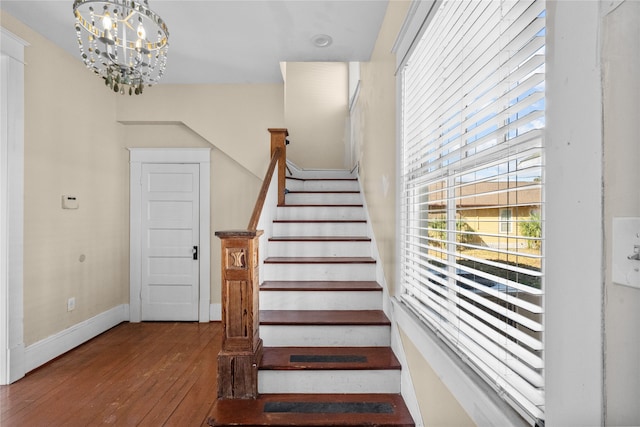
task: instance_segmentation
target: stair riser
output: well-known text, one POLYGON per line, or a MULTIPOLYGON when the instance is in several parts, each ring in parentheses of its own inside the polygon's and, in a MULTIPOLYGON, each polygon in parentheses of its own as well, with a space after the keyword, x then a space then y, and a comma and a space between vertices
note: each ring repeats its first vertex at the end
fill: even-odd
POLYGON ((335 180, 309 180, 305 181, 297 180, 287 180, 286 184, 286 188, 291 191, 359 191, 359 186, 358 181, 351 180, 347 181, 335 180))
POLYGON ((390 326, 384 325, 338 325, 334 326, 318 325, 260 325, 260 335, 263 340, 264 346, 278 347, 291 346, 348 346, 352 347, 375 346, 390 346, 390 326))
POLYGON ((343 291, 337 292, 315 291, 261 291, 259 295, 260 299, 259 303, 262 310, 378 310, 382 309, 382 297, 381 292, 365 291, 343 291))
POLYGON ((330 370, 326 371, 312 370, 297 371, 259 370, 258 375, 258 393, 400 393, 400 370, 330 370))
POLYGON ((276 281, 294 281, 316 280, 339 281, 371 281, 376 280, 376 268, 375 264, 264 264, 263 269, 263 280, 276 281))
POLYGON ((298 205, 296 204, 311 205, 336 204, 362 204, 362 199, 360 193, 290 193, 285 195, 285 204, 298 205))
POLYGON ((299 178, 308 179, 349 179, 354 178, 354 175, 349 172, 350 171, 335 169, 331 169, 329 170, 295 170, 294 175, 299 178))
POLYGON ((308 206, 304 207, 277 207, 276 219, 281 220, 366 220, 363 207, 350 207, 346 206, 342 207, 328 206, 308 206))
POLYGON ((275 257, 371 257, 371 244, 369 241, 359 242, 338 242, 332 241, 328 242, 318 241, 307 242, 301 241, 269 242, 268 247, 268 255, 275 257))
POLYGON ((354 223, 352 222, 344 223, 279 223, 273 223, 273 236, 361 236, 366 236, 367 231, 366 227, 366 223, 354 223))

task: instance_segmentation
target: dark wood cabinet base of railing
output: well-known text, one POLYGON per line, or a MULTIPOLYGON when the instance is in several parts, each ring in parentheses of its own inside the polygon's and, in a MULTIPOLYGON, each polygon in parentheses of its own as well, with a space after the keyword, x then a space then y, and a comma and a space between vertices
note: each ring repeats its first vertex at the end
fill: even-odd
POLYGON ((257 371, 262 355, 262 341, 259 336, 259 289, 258 262, 259 256, 258 247, 261 231, 254 230, 250 231, 237 231, 215 232, 222 242, 221 254, 222 258, 222 343, 218 359, 218 397, 230 399, 248 399, 257 397, 257 371))
POLYGON ((224 399, 255 399, 258 395, 257 382, 258 368, 260 365, 263 353, 262 340, 260 340, 258 347, 255 352, 229 352, 221 351, 218 355, 218 397, 224 399))

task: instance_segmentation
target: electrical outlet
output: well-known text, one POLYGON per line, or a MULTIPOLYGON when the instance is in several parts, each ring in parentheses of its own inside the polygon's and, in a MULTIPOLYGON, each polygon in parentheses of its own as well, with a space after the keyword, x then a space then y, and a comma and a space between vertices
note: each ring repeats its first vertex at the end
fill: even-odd
POLYGON ((74 310, 76 301, 75 302, 75 297, 72 297, 68 299, 67 304, 67 311, 69 312, 74 310))

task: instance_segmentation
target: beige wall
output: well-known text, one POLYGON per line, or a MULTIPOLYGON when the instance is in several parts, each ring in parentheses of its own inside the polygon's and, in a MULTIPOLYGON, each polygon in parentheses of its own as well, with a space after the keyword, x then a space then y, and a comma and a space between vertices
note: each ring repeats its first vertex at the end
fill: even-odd
POLYGON ((24 279, 24 337, 26 346, 118 305, 128 303, 128 192, 123 192, 127 181, 127 154, 120 144, 121 128, 115 121, 116 99, 77 59, 55 47, 48 41, 3 12, 1 25, 31 44, 25 51, 25 132, 24 279), (73 195, 79 199, 79 210, 62 210, 61 195, 73 195), (70 296, 76 298, 76 310, 67 313, 67 300, 70 296))
POLYGON ((339 62, 289 62, 284 65, 285 85, 285 121, 291 143, 287 148, 287 157, 297 165, 304 168, 342 169, 348 166, 344 164, 345 140, 348 112, 348 64, 339 62))
POLYGON ((416 394, 420 399, 420 411, 424 426, 443 427, 468 427, 475 426, 475 424, 445 386, 422 356, 420 352, 405 334, 401 332, 401 339, 406 352, 408 367, 410 371, 416 394))
POLYGON ((160 85, 147 89, 142 96, 121 96, 117 98, 117 120, 128 123, 155 123, 180 122, 249 171, 262 180, 270 159, 270 138, 267 128, 284 128, 284 93, 283 84, 239 84, 217 85, 160 85))
POLYGON ((359 164, 359 172, 384 270, 386 280, 392 291, 394 287, 396 231, 395 227, 396 161, 396 97, 395 58, 391 50, 409 5, 410 1, 391 1, 389 5, 371 60, 361 64, 361 73, 360 94, 351 114, 352 138, 355 145, 356 160, 359 164))
MULTIPOLYGON (((636 44, 640 37, 640 3, 628 0, 604 17, 602 55, 604 75, 604 137, 605 225, 605 253, 612 254, 612 221, 614 217, 640 217, 640 168, 640 147, 637 142, 640 131, 640 78, 638 74, 640 67, 640 54, 636 44)), ((615 284, 611 280, 611 256, 606 262, 605 283, 605 357, 606 425, 638 425, 640 421, 640 342, 640 290, 615 284)))
MULTIPOLYGON (((385 278, 393 295, 395 284, 396 259, 395 255, 396 235, 396 94, 395 57, 391 50, 408 9, 410 1, 390 1, 388 8, 371 60, 361 64, 361 75, 360 94, 351 114, 352 136, 357 160, 360 166, 360 174, 376 240, 384 268, 385 278)), ((406 335, 402 334, 402 340, 412 380, 425 426, 469 426, 474 425, 468 415, 435 373, 406 335)))
MULTIPOLYGON (((119 305, 129 303, 129 154, 127 147, 212 147, 211 163, 211 230, 246 228, 269 158, 269 135, 267 127, 284 127, 283 84, 182 86, 162 85, 147 89, 140 97, 119 96, 107 90, 101 80, 86 69, 79 59, 63 51, 6 13, 2 13, 2 26, 27 41, 25 76, 25 141, 24 338, 27 346, 119 305), (78 210, 61 210, 62 194, 77 196, 80 206, 78 210), (76 297, 76 310, 66 311, 68 297, 76 297)), ((220 303, 219 240, 212 235, 211 303, 220 303)))

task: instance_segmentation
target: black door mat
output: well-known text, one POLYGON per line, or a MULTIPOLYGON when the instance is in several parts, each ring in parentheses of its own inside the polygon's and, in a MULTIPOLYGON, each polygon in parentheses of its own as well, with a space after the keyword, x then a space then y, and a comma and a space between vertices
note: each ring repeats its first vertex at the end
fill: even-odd
POLYGON ((382 402, 266 402, 264 408, 264 412, 275 413, 313 413, 324 414, 369 413, 393 413, 393 407, 390 403, 382 402))
POLYGON ((290 355, 290 363, 367 363, 367 357, 358 355, 290 355))

